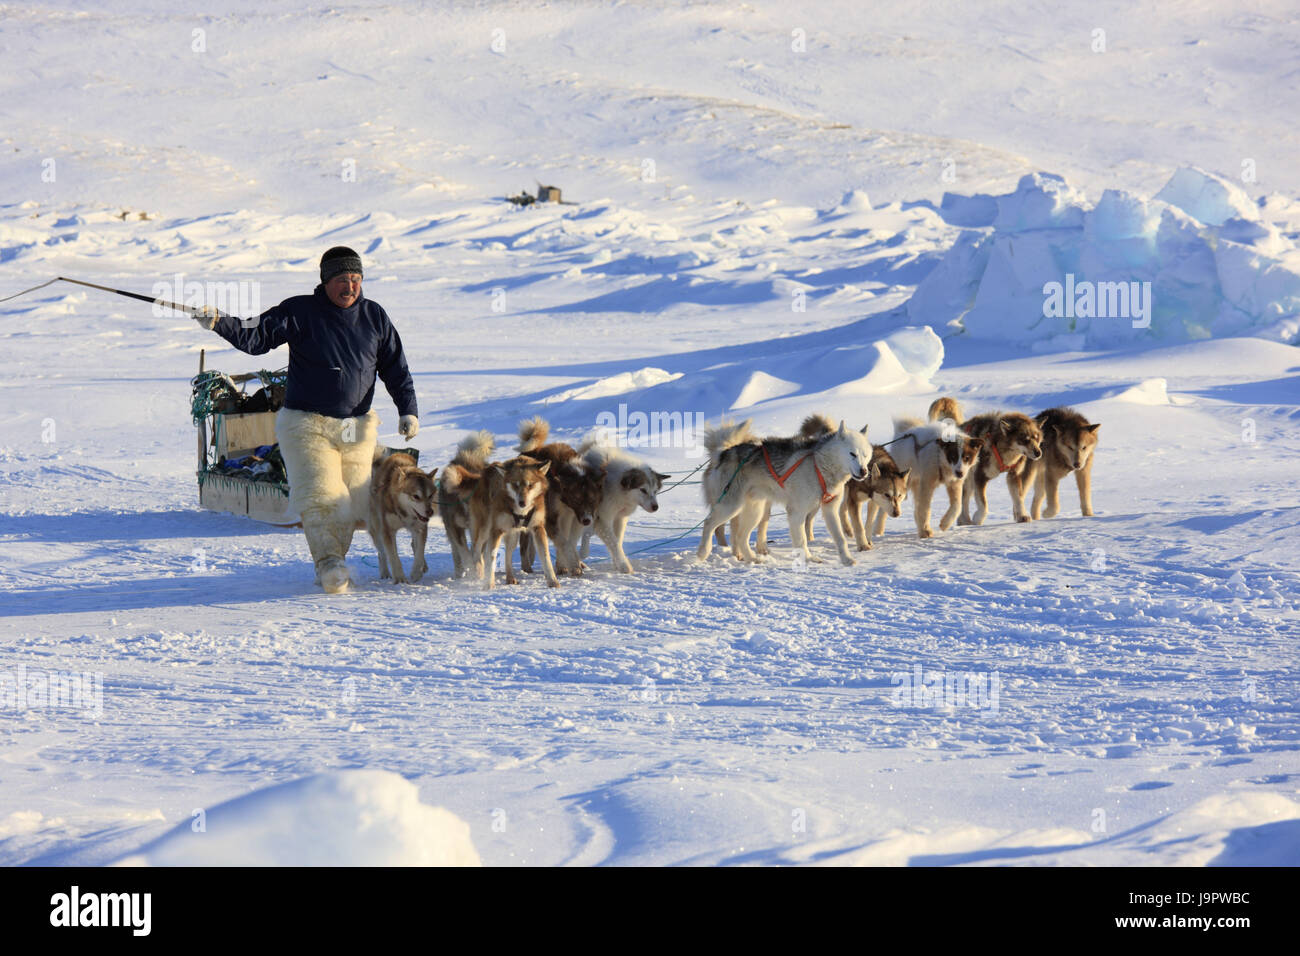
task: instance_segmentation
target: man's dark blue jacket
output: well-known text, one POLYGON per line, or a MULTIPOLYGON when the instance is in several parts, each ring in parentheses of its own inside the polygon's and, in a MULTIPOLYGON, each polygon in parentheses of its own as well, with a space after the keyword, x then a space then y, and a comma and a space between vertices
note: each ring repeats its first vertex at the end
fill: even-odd
POLYGON ((294 296, 249 321, 222 314, 214 330, 235 347, 249 354, 262 354, 287 343, 290 349, 285 407, 340 418, 364 415, 371 407, 377 374, 382 379, 401 416, 418 414, 415 391, 398 334, 382 307, 362 296, 350 307, 342 310, 330 301, 320 284, 311 295, 294 296))

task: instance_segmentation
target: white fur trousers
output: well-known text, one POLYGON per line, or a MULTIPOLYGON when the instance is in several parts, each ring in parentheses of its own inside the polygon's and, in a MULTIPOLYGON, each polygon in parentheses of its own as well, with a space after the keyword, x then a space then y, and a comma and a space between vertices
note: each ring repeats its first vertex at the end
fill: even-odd
POLYGON ((350 545, 355 524, 366 517, 379 418, 374 410, 356 418, 340 419, 283 407, 276 415, 276 433, 286 470, 290 491, 289 506, 301 516, 304 530, 319 576, 325 563, 335 566, 341 563, 350 545))

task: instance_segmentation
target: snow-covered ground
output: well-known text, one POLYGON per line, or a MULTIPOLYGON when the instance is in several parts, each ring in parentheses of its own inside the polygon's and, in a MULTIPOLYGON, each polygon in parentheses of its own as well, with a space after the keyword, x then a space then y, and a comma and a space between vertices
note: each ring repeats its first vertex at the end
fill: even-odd
MULTIPOLYGON (((275 0, 196 17, 147 1, 89 13, 62 1, 3 7, 0 296, 63 274, 142 292, 196 282, 256 282, 262 308, 310 289, 324 247, 350 244, 366 258, 366 294, 383 304, 401 331, 420 397, 422 464, 443 464, 464 432, 487 427, 508 447, 520 419, 542 413, 565 440, 638 412, 753 419, 763 433, 789 432, 816 410, 888 439, 893 415, 920 415, 937 394, 957 395, 969 411, 1074 405, 1101 426, 1092 518, 1081 518, 1068 480, 1059 518, 1017 526, 999 481, 988 523, 919 540, 906 513, 854 567, 794 562, 781 516, 768 564, 740 567, 724 551, 697 565, 699 485, 674 486, 628 530, 635 575, 614 574, 599 545, 590 575, 551 591, 535 578, 490 592, 456 581, 440 529, 430 536, 431 575, 416 586, 381 585, 367 536, 354 539, 352 593, 320 594, 301 533, 198 510, 188 386, 199 362, 232 372, 284 366, 286 356, 244 357, 184 317, 62 283, 0 305, 0 693, 21 683, 31 698, 0 709, 0 863, 313 861, 523 863, 1176 863, 1300 863, 1300 510, 1294 490, 1300 447, 1300 242, 1299 18, 1283 4, 1186 3, 1165 12, 1094 3, 1065 14, 1054 4, 636 4, 310 10, 275 0), (1151 316, 1066 316, 1040 323, 1043 282, 1151 282, 1151 316), (971 675, 971 699, 907 707, 902 680, 971 675), (51 672, 91 674, 91 707, 52 707, 33 694, 51 672), (541 180, 575 203, 516 209, 501 198, 541 180)), ((703 450, 681 433, 673 445, 637 449, 661 471, 693 481, 703 450)), ((396 413, 381 387, 375 403, 392 442, 396 413)))

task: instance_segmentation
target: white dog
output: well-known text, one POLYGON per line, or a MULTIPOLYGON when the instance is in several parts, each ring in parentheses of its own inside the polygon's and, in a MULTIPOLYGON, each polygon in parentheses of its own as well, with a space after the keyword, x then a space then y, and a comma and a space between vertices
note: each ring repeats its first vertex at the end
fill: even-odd
POLYGON ((843 564, 854 565, 839 518, 840 498, 847 480, 867 475, 873 451, 864 429, 860 432, 848 430, 842 420, 837 431, 815 437, 755 438, 748 420, 738 425, 728 424, 705 431, 704 444, 711 458, 703 479, 705 501, 709 506, 697 555, 701 561, 710 556, 715 529, 734 517, 739 519, 733 526, 733 552, 739 560, 759 561, 749 546, 749 537, 761 520, 768 501, 779 501, 785 506, 793 546, 809 561, 823 561, 808 550, 805 527, 819 506, 843 564))
MULTIPOLYGON (((958 517, 962 502, 963 485, 978 458, 983 441, 964 434, 952 421, 923 424, 918 420, 904 418, 895 420, 895 439, 886 445, 898 468, 908 473, 908 488, 913 497, 918 537, 927 538, 933 535, 930 513, 934 493, 941 484, 948 492, 949 506, 940 522, 940 530, 949 530, 958 517)), ((877 519, 883 527, 883 515, 877 519)))
POLYGON ((588 556, 593 532, 600 538, 610 552, 615 567, 621 572, 632 573, 633 568, 624 551, 623 542, 628 519, 639 507, 650 513, 658 511, 657 495, 669 475, 656 472, 648 464, 616 447, 598 444, 593 440, 587 440, 577 450, 590 471, 605 473, 604 486, 593 527, 584 530, 581 553, 582 560, 588 556))

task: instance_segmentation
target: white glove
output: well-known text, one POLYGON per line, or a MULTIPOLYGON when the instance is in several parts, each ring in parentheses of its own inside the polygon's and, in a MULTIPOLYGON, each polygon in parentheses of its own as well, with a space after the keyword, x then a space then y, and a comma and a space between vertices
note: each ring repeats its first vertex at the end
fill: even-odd
POLYGON ((212 306, 204 306, 196 309, 193 316, 198 324, 204 328, 209 330, 213 330, 221 314, 217 308, 212 306))
POLYGON ((408 440, 412 439, 417 433, 419 429, 418 417, 412 415, 405 415, 400 418, 398 431, 401 436, 408 440))

